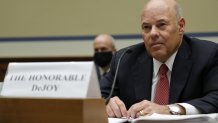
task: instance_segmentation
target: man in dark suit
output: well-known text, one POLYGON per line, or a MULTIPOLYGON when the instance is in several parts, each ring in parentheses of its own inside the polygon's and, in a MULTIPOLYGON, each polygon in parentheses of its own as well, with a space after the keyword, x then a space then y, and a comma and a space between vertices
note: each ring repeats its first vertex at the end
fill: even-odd
POLYGON ((181 14, 181 8, 175 0, 150 0, 145 6, 141 15, 141 21, 142 35, 144 42, 121 50, 116 53, 113 58, 111 64, 110 72, 103 78, 101 82, 104 83, 101 87, 102 95, 106 99, 109 95, 116 70, 118 61, 122 54, 125 52, 121 60, 115 86, 113 95, 106 106, 106 110, 109 117, 130 117, 134 118, 140 116, 155 113, 177 115, 183 115, 218 112, 218 47, 216 43, 191 38, 185 35, 184 36, 185 24, 185 20, 181 14), (159 69, 161 66, 165 66, 166 70, 164 80, 159 80, 163 76, 159 69), (164 81, 169 83, 159 88, 159 83, 164 81), (162 92, 158 97, 157 95, 158 91, 162 92), (157 100, 164 100, 162 104, 157 100))

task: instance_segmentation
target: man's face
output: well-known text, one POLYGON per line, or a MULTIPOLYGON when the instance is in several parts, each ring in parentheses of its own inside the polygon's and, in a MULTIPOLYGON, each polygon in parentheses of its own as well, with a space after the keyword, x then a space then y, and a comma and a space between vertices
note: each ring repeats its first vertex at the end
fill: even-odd
POLYGON ((146 6, 143 11, 141 18, 141 22, 142 34, 144 42, 146 49, 151 56, 157 60, 161 62, 165 62, 178 48, 180 45, 182 40, 182 36, 184 32, 185 21, 182 17, 179 21, 176 17, 176 13, 174 9, 169 5, 162 3, 155 2, 146 6))
POLYGON ((94 50, 95 51, 94 56, 94 60, 97 65, 103 68, 107 68, 105 70, 109 67, 112 57, 115 52, 115 50, 113 46, 111 38, 106 35, 101 35, 97 37, 96 37, 93 44, 94 50))
POLYGON ((101 36, 97 38, 96 38, 93 44, 94 50, 96 52, 102 52, 113 51, 112 45, 110 40, 109 42, 109 39, 106 38, 102 36, 101 36))

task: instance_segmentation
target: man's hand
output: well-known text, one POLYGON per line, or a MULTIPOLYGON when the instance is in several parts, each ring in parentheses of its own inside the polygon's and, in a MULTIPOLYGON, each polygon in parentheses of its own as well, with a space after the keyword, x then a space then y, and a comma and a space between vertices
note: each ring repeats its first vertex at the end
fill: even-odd
POLYGON ((151 102, 147 100, 144 100, 131 106, 127 113, 127 118, 131 118, 129 117, 133 118, 140 117, 138 116, 150 115, 154 113, 165 114, 170 114, 169 109, 167 105, 161 105, 151 102))
POLYGON ((109 102, 106 107, 106 111, 109 117, 118 117, 118 118, 122 117, 126 117, 127 115, 127 110, 124 103, 116 96, 112 98, 109 100, 109 102))

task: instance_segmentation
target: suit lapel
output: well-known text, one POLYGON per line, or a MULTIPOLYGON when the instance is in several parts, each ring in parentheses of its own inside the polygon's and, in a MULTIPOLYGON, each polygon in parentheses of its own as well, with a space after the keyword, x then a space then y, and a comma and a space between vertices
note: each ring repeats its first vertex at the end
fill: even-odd
POLYGON ((135 92, 137 102, 145 99, 150 100, 151 98, 151 89, 153 69, 153 65, 152 58, 145 53, 147 52, 143 52, 138 58, 136 61, 135 65, 132 68, 134 78, 133 79, 135 92))
MULTIPOLYGON (((191 50, 189 46, 185 40, 184 40, 181 45, 179 49, 173 65, 172 74, 171 73, 170 92, 169 103, 173 103, 178 102, 182 92, 188 80, 187 80, 191 70, 192 65, 192 61, 189 58, 191 54, 191 50)), ((135 91, 136 100, 138 101, 145 100, 143 99, 151 100, 152 77, 153 75, 153 62, 152 57, 150 57, 146 52, 142 52, 136 61, 135 65, 132 66, 132 71, 133 71, 132 75, 134 76, 132 80, 135 91)))
POLYGON ((183 41, 179 49, 176 57, 174 62, 171 76, 170 89, 170 94, 169 101, 170 105, 172 103, 178 102, 182 92, 188 80, 187 80, 191 70, 190 70, 192 66, 192 62, 189 58, 190 54, 191 56, 191 51, 189 47, 189 46, 186 41, 183 41))

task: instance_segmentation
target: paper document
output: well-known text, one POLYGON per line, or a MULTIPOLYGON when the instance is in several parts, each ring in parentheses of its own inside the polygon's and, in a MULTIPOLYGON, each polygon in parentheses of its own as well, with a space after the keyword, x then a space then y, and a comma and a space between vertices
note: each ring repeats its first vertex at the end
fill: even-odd
POLYGON ((116 118, 110 118, 108 119, 109 123, 122 123, 126 122, 135 123, 218 123, 218 113, 208 114, 190 115, 163 115, 154 113, 150 116, 139 117, 139 118, 134 119, 116 118))

